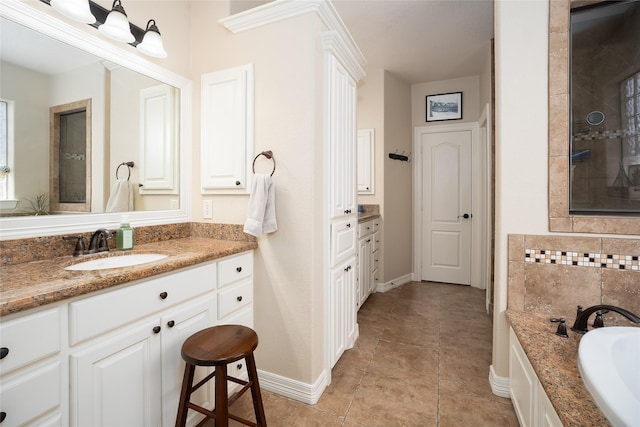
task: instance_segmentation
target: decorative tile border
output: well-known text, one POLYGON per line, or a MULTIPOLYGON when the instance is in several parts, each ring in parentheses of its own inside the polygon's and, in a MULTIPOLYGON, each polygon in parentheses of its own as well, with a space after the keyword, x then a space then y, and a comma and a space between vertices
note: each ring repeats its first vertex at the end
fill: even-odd
POLYGON ((639 255, 608 254, 592 253, 585 253, 570 251, 544 250, 536 249, 525 249, 525 262, 532 263, 539 263, 601 268, 640 271, 639 255))

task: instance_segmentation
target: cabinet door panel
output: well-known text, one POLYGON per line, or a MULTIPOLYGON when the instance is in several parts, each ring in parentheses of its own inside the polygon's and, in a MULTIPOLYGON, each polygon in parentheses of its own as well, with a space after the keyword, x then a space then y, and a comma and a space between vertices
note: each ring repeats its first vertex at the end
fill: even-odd
POLYGON ((143 322, 125 332, 70 356, 71 384, 72 424, 79 427, 88 426, 96 427, 109 426, 160 426, 160 335, 153 332, 153 328, 158 326, 159 320, 143 322))
MULTIPOLYGON (((181 347, 185 340, 194 333, 201 330, 216 325, 216 294, 211 294, 206 297, 200 298, 197 302, 185 305, 162 317, 161 322, 162 328, 162 396, 163 426, 171 426, 175 424, 179 399, 185 364, 181 356, 181 347)), ((208 385, 200 388, 191 398, 193 402, 205 407, 214 407, 213 380, 208 385)), ((211 371, 204 368, 198 368, 193 382, 198 382, 211 371)), ((202 417, 194 411, 189 411, 188 426, 202 417)))

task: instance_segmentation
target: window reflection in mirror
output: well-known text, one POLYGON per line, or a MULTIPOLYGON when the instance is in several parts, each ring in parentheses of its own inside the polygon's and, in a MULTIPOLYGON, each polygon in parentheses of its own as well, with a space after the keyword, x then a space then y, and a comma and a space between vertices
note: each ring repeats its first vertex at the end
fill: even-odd
POLYGON ((640 1, 604 2, 571 10, 571 144, 570 167, 570 213, 587 214, 640 214, 640 1))

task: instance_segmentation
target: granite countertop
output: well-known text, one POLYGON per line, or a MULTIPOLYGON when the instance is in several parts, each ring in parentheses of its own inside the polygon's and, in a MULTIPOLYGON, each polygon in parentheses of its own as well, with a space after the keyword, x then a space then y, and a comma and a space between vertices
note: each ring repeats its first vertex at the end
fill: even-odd
MULTIPOLYGON (((564 426, 609 426, 610 424, 595 404, 591 396, 584 386, 577 367, 578 346, 582 335, 568 331, 569 338, 563 338, 556 335, 557 323, 550 323, 549 315, 507 310, 506 315, 544 389, 564 426)), ((573 319, 565 319, 569 328, 573 323, 573 319)))
POLYGON ((367 221, 370 220, 375 219, 380 217, 380 213, 375 213, 363 212, 365 213, 360 212, 359 214, 358 212, 358 223, 362 223, 367 221))
POLYGON ((132 250, 125 253, 161 253, 169 256, 156 262, 134 266, 101 270, 83 271, 68 271, 63 269, 72 264, 106 256, 113 256, 126 251, 118 251, 78 257, 66 256, 18 264, 2 266, 0 273, 0 316, 3 316, 122 284, 205 262, 257 248, 257 242, 232 241, 197 237, 189 237, 137 245, 132 250))

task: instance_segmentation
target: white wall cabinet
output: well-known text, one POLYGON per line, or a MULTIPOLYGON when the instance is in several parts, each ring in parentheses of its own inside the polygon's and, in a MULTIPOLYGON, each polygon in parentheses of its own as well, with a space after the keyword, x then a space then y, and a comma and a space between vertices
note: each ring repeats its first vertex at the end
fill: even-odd
POLYGON ((374 129, 363 129, 357 131, 357 188, 358 194, 374 194, 375 171, 374 166, 374 129))
POLYGON ((254 77, 253 64, 242 66, 206 74, 201 78, 201 194, 241 194, 250 192, 250 185, 251 169, 254 147, 254 77))
POLYGON ((328 228, 329 250, 327 311, 328 335, 328 356, 329 368, 333 367, 345 350, 353 347, 358 335, 358 329, 356 316, 358 299, 356 295, 357 253, 356 226, 357 226, 356 187, 356 82, 349 70, 344 64, 348 62, 340 53, 345 51, 337 48, 340 42, 335 33, 330 32, 322 37, 326 52, 325 57, 325 96, 327 107, 326 149, 325 166, 328 173, 327 180, 328 186, 326 196, 328 211, 328 228))
POLYGON ((512 328, 510 328, 509 390, 515 412, 522 427, 562 427, 562 423, 549 400, 519 341, 512 328))
MULTIPOLYGON (((3 318, 0 324, 0 345, 8 349, 8 354, 0 360, 0 410, 8 415, 2 425, 112 426, 174 426, 184 367, 180 349, 184 340, 195 332, 220 323, 239 323, 253 328, 253 252, 240 254, 127 285, 86 297, 80 297, 58 303, 53 308, 20 313, 3 318)), ((204 406, 213 406, 214 397, 212 382, 197 391, 192 399, 204 406)), ((229 369, 231 375, 246 376, 246 368, 239 363, 229 369)), ((190 410, 188 425, 195 425, 202 416, 190 410)), ((195 382, 204 377, 211 369, 197 368, 195 382)))

